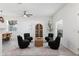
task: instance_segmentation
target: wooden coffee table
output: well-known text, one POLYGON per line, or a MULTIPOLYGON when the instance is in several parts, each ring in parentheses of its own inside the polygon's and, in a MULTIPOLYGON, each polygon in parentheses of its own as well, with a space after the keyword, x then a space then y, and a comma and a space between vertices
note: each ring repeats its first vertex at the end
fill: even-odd
POLYGON ((35 46, 38 47, 43 47, 43 38, 39 37, 35 39, 35 46))

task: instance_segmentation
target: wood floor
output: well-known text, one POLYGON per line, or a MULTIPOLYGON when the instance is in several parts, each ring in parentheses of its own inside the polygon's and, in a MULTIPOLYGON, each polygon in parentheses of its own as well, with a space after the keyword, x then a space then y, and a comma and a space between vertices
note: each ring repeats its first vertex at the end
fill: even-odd
POLYGON ((66 48, 61 45, 60 46, 59 50, 53 50, 49 48, 47 42, 44 42, 44 43, 43 47, 37 48, 39 47, 35 47, 34 41, 33 43, 32 41, 28 48, 24 49, 19 49, 17 42, 17 39, 13 40, 15 39, 11 40, 7 42, 3 42, 2 47, 2 53, 3 51, 2 55, 5 56, 75 56, 75 54, 66 48))

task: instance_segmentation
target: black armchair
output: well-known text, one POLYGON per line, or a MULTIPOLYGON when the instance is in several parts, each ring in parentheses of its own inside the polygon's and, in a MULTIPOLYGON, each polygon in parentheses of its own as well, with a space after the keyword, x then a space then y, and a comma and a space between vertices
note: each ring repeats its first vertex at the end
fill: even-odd
POLYGON ((29 40, 31 43, 31 39, 32 41, 33 39, 34 38, 30 37, 30 33, 24 33, 24 38, 25 40, 29 40))
POLYGON ((19 35, 17 36, 19 48, 24 49, 22 48, 27 48, 30 43, 28 40, 23 40, 21 36, 19 35))
POLYGON ((49 40, 48 44, 51 49, 58 49, 60 45, 60 42, 61 36, 59 35, 58 34, 55 40, 49 40))
POLYGON ((47 38, 46 36, 45 39, 47 42, 51 39, 53 40, 53 33, 49 33, 47 38))

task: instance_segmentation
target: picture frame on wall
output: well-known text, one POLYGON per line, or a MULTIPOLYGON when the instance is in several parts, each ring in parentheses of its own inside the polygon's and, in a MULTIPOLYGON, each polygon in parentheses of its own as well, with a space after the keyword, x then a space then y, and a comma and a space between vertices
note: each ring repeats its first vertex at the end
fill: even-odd
POLYGON ((4 18, 2 17, 0 17, 0 22, 4 23, 4 18))

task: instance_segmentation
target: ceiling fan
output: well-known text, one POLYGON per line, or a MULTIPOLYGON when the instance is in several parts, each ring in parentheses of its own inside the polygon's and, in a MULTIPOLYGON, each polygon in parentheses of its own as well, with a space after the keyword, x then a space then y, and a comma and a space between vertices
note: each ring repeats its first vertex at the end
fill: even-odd
POLYGON ((24 11, 24 17, 31 17, 32 15, 33 14, 26 11, 24 11))

